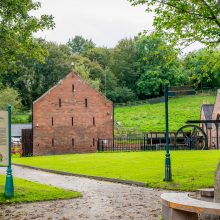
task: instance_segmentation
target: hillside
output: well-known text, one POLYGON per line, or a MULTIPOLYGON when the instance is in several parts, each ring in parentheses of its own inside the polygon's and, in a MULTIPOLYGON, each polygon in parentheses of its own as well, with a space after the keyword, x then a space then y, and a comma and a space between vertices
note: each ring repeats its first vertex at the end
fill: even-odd
MULTIPOLYGON (((115 122, 120 122, 121 126, 129 129, 133 128, 138 131, 146 132, 153 131, 165 131, 165 116, 164 103, 160 103, 158 104, 146 104, 138 106, 126 107, 119 107, 115 108, 115 122)), ((215 95, 204 94, 200 94, 200 95, 180 97, 178 98, 173 98, 169 100, 169 127, 170 131, 177 131, 177 129, 184 125, 187 120, 200 119, 200 108, 202 103, 210 104, 214 103, 215 99, 215 95)))

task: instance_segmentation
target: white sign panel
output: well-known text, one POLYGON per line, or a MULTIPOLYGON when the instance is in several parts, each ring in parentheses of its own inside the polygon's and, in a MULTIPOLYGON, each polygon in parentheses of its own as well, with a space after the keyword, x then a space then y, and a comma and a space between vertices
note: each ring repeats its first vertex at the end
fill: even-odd
POLYGON ((9 153, 9 133, 8 129, 9 125, 8 120, 8 111, 0 111, 0 166, 6 166, 8 165, 9 153))

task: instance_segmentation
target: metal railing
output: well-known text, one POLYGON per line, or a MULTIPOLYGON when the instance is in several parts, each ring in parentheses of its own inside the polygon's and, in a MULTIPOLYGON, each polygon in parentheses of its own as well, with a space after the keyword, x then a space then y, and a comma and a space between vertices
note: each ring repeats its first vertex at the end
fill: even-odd
MULTIPOLYGON (((119 152, 138 151, 154 151, 165 150, 166 142, 165 136, 163 137, 152 137, 150 138, 146 136, 129 136, 127 137, 117 137, 113 139, 98 139, 97 144, 97 151, 100 152, 119 152)), ((170 137, 169 142, 170 150, 197 150, 201 149, 200 146, 201 139, 197 139, 200 140, 196 145, 194 140, 193 142, 194 144, 188 142, 184 140, 184 137, 180 138, 179 139, 179 136, 176 142, 174 137, 170 137)))

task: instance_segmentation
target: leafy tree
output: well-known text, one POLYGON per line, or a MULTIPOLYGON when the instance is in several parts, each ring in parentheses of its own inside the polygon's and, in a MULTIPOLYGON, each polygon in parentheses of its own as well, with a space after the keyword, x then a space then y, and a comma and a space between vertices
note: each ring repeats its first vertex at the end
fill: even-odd
POLYGON ((111 56, 111 49, 106 48, 102 47, 95 47, 89 50, 85 53, 85 56, 90 59, 90 60, 98 63, 104 68, 108 67, 109 65, 109 60, 111 56))
POLYGON ((212 88, 216 87, 220 85, 220 64, 219 60, 220 56, 220 50, 214 50, 206 48, 198 51, 195 51, 190 53, 184 58, 183 63, 183 71, 187 73, 189 75, 190 79, 196 88, 202 89, 206 87, 212 88))
POLYGON ((111 99, 114 102, 121 103, 125 103, 129 101, 133 101, 136 100, 136 96, 132 91, 132 90, 126 87, 120 87, 118 86, 113 89, 115 90, 108 90, 107 93, 107 97, 111 99))
POLYGON ((124 39, 120 41, 119 41, 118 45, 112 50, 111 57, 110 65, 109 66, 111 70, 115 75, 119 81, 119 84, 124 87, 126 87, 132 90, 133 91, 135 91, 135 83, 139 77, 140 75, 136 67, 136 62, 138 58, 137 56, 137 52, 135 44, 133 39, 124 39))
POLYGON ((158 35, 154 33, 148 36, 144 35, 140 35, 136 40, 136 46, 139 59, 138 58, 137 67, 140 73, 140 76, 136 83, 138 93, 140 98, 146 98, 146 96, 156 96, 162 93, 162 84, 168 82, 172 85, 177 85, 179 82, 184 83, 183 78, 180 74, 180 65, 178 59, 178 51, 171 46, 167 45, 163 39, 157 36, 158 35))
POLYGON ((167 39, 172 42, 176 42, 178 41, 183 44, 186 44, 197 41, 206 44, 220 43, 220 0, 199 0, 201 1, 191 0, 180 1, 174 0, 127 0, 134 5, 142 4, 146 6, 148 11, 154 12, 155 16, 154 21, 154 25, 158 31, 163 32, 167 39))
POLYGON ((12 88, 6 87, 1 87, 0 90, 0 108, 6 110, 9 103, 11 105, 13 109, 13 113, 15 113, 15 114, 21 110, 22 109, 21 98, 18 92, 12 88))
POLYGON ((7 72, 2 73, 0 76, 0 80, 3 84, 14 88, 18 90, 21 95, 23 105, 27 108, 31 108, 32 102, 45 92, 55 84, 67 74, 70 72, 72 59, 71 58, 71 52, 66 45, 58 45, 54 43, 48 42, 49 43, 44 42, 48 51, 48 57, 45 59, 45 63, 41 63, 35 59, 28 58, 24 56, 20 56, 16 63, 18 69, 15 71, 12 69, 7 72))
POLYGON ((0 3, 0 71, 4 71, 10 66, 16 69, 16 61, 18 56, 23 55, 21 56, 33 57, 41 61, 44 60, 45 55, 47 54, 45 49, 43 48, 43 44, 39 44, 37 40, 32 37, 32 34, 38 31, 54 27, 53 17, 48 15, 42 15, 39 19, 30 14, 31 10, 32 11, 38 10, 41 6, 39 2, 37 2, 30 0, 1 0, 0 3))
POLYGON ((82 63, 78 64, 77 64, 74 69, 75 70, 77 74, 79 74, 82 78, 84 80, 98 91, 100 90, 100 80, 97 79, 93 80, 90 78, 90 70, 82 63))
POLYGON ((76 54, 83 54, 87 52, 89 50, 95 47, 95 43, 90 39, 91 40, 86 39, 81 36, 76 36, 73 38, 68 40, 67 45, 71 48, 73 53, 76 54))

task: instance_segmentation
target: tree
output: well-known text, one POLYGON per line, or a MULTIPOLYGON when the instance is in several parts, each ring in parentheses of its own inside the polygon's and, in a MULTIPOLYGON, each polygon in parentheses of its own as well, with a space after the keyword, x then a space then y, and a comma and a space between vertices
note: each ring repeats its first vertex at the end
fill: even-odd
POLYGON ((67 74, 70 72, 72 60, 71 53, 70 49, 65 45, 59 45, 55 43, 47 42, 43 42, 48 52, 48 56, 43 64, 35 59, 24 56, 20 56, 17 60, 16 65, 16 71, 13 69, 9 69, 9 71, 5 72, 0 75, 0 80, 4 86, 14 87, 21 95, 23 104, 28 110, 31 106, 33 101, 35 100, 50 88, 54 85, 67 74))
POLYGON ((197 41, 208 45, 213 44, 220 44, 220 0, 198 0, 200 1, 192 0, 179 1, 175 0, 127 0, 134 5, 142 4, 147 6, 147 11, 154 12, 155 16, 154 21, 154 25, 158 31, 162 32, 166 38, 172 42, 178 42, 182 44, 188 44, 197 41))
POLYGON ((71 48, 73 53, 76 54, 83 54, 87 52, 89 50, 95 47, 95 43, 90 39, 91 40, 86 39, 81 36, 76 36, 73 38, 68 40, 67 45, 71 48))
POLYGON ((21 98, 18 92, 12 88, 6 87, 1 87, 0 90, 0 108, 6 110, 9 103, 12 106, 13 110, 13 114, 15 114, 21 110, 22 109, 21 98))
POLYGON ((9 66, 15 68, 16 68, 16 61, 19 55, 20 56, 34 57, 38 60, 43 61, 46 54, 46 50, 44 49, 43 44, 39 44, 37 40, 33 38, 32 34, 38 32, 36 31, 52 28, 54 27, 53 17, 48 15, 43 15, 38 19, 29 13, 36 10, 41 6, 39 2, 34 2, 31 0, 1 0, 0 3, 0 66, 0 71, 5 71, 9 66))
POLYGON ((220 64, 219 60, 220 54, 220 50, 217 50, 205 48, 198 51, 195 51, 188 54, 186 56, 183 60, 183 71, 189 76, 191 81, 194 85, 196 88, 203 89, 208 87, 209 88, 214 88, 220 85, 220 64))
POLYGON ((75 66, 74 70, 75 70, 77 74, 79 74, 82 78, 84 80, 90 85, 96 89, 98 92, 100 89, 100 80, 98 79, 91 79, 90 75, 90 71, 89 68, 87 68, 83 63, 79 63, 75 66))
POLYGON ((85 56, 90 59, 90 60, 98 63, 104 68, 108 67, 109 65, 109 63, 111 55, 111 49, 106 48, 102 47, 97 47, 93 48, 89 50, 85 53, 85 56))
POLYGON ((178 51, 171 46, 166 44, 164 40, 155 33, 147 36, 145 35, 140 35, 136 40, 136 45, 138 57, 137 64, 138 72, 140 72, 140 76, 136 83, 137 89, 138 94, 140 98, 146 98, 146 96, 158 96, 162 91, 162 86, 165 82, 169 82, 172 85, 177 85, 179 82, 184 83, 183 79, 184 79, 180 73, 180 64, 178 58, 178 51))
POLYGON ((136 62, 138 58, 137 56, 137 52, 134 40, 132 39, 124 39, 120 41, 119 42, 113 50, 112 49, 110 64, 109 66, 112 72, 114 73, 118 80, 118 82, 121 86, 126 87, 132 90, 133 91, 135 91, 135 83, 139 77, 140 75, 136 67, 136 62))

